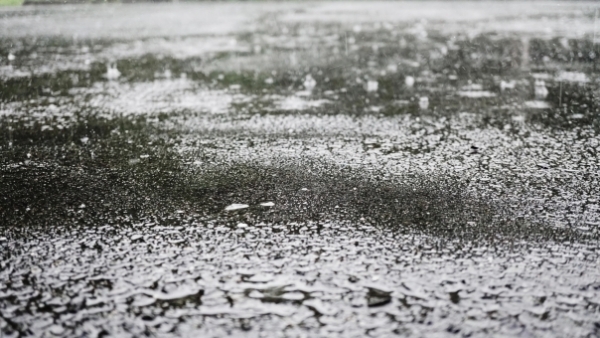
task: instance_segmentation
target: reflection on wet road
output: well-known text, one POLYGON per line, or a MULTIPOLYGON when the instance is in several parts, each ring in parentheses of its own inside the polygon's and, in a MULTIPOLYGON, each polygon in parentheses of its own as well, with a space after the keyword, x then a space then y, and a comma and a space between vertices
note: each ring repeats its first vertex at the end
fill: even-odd
POLYGON ((227 335, 256 337, 513 336, 591 337, 600 335, 599 200, 600 58, 600 8, 594 3, 451 3, 417 3, 221 4, 113 5, 3 9, 0 15, 0 328, 3 337, 56 337, 148 336, 219 337, 227 335))

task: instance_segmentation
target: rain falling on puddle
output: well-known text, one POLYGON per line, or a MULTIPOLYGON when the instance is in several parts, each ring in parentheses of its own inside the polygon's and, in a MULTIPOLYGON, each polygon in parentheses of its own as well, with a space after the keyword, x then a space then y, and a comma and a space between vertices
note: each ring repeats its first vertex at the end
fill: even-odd
POLYGON ((0 18, 0 337, 389 337, 594 337, 600 335, 600 174, 598 163, 600 121, 599 8, 595 3, 441 2, 428 3, 258 3, 218 3, 120 4, 5 7, 0 18))

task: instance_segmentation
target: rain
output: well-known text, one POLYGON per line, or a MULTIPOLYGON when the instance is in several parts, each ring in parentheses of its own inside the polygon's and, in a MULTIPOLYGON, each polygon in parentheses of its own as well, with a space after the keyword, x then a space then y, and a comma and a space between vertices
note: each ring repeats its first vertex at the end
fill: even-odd
POLYGON ((0 337, 560 337, 600 337, 600 5, 594 2, 497 1, 365 2, 262 2, 74 2, 57 4, 52 0, 0 1, 0 52, 0 337))

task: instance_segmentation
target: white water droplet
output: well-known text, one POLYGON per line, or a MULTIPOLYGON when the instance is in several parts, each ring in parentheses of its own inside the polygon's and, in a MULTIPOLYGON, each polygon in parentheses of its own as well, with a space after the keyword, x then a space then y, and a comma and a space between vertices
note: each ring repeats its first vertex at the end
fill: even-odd
POLYGON ((304 86, 306 90, 311 91, 316 85, 316 81, 312 76, 311 74, 308 74, 305 79, 303 83, 304 86))
POLYGON ((551 107, 550 104, 544 101, 528 101, 524 102, 525 107, 533 109, 546 109, 551 107))
POLYGON ((378 90, 378 82, 374 80, 368 80, 366 86, 366 90, 369 92, 374 92, 378 90))
POLYGON ((548 96, 548 91, 545 84, 545 81, 541 80, 536 80, 534 86, 534 93, 536 98, 539 99, 544 99, 548 96))
POLYGON ((517 83, 513 80, 509 81, 503 81, 503 79, 500 83, 501 92, 502 91, 509 89, 514 89, 516 84, 517 83))
POLYGON ((105 75, 105 77, 109 80, 115 80, 119 78, 121 74, 119 70, 117 68, 116 63, 111 63, 107 65, 107 71, 105 75))
POLYGON ((250 206, 246 204, 235 204, 235 203, 230 205, 225 208, 225 211, 231 211, 248 208, 250 206))
POLYGON ((497 96, 493 93, 488 91, 474 90, 470 90, 468 91, 459 91, 458 94, 459 96, 469 98, 481 98, 493 97, 497 96))
POLYGON ((421 97, 419 100, 419 107, 422 109, 427 109, 429 106, 429 101, 428 97, 421 97))

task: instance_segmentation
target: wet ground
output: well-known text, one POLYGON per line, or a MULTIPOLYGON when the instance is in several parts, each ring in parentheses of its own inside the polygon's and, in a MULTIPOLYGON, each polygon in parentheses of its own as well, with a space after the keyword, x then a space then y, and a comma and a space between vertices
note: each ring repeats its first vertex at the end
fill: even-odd
POLYGON ((0 337, 221 337, 226 335, 256 337, 437 337, 600 337, 600 175, 598 157, 600 149, 600 7, 593 3, 338 3, 178 4, 2 8, 0 17, 0 337))

